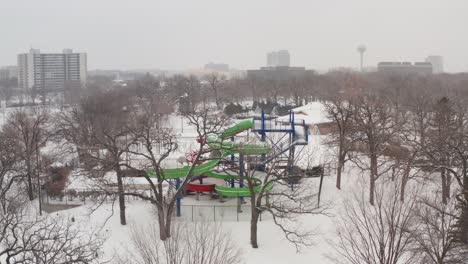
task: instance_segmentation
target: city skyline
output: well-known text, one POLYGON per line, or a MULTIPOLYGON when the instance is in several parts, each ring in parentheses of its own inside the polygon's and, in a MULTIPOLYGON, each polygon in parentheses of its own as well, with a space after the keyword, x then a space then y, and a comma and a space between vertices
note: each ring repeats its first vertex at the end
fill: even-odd
POLYGON ((39 3, 18 1, 5 3, 2 8, 0 19, 1 24, 15 24, 15 27, 4 27, 5 40, 0 51, 0 65, 15 65, 16 55, 32 47, 49 53, 67 47, 89 54, 88 69, 156 69, 179 70, 203 67, 208 61, 221 61, 236 69, 254 69, 265 66, 265 54, 272 50, 287 49, 291 55, 291 66, 304 66, 309 69, 324 70, 337 67, 359 68, 359 56, 355 51, 356 46, 362 43, 368 47, 364 66, 376 66, 379 61, 422 61, 429 55, 440 55, 444 57, 444 69, 448 72, 468 71, 468 54, 465 48, 468 44, 468 40, 464 35, 464 25, 468 23, 468 18, 464 15, 468 7, 468 2, 455 0, 450 2, 417 0, 409 2, 400 0, 389 3, 375 3, 370 0, 341 2, 338 9, 337 3, 324 3, 316 1, 297 1, 296 5, 284 5, 279 1, 232 2, 200 1, 196 3, 175 1, 169 3, 156 1, 119 2, 104 0, 99 2, 86 0, 75 3, 63 3, 57 0, 44 0, 39 3), (33 27, 40 18, 41 28, 33 27), (62 8, 70 12, 54 12, 62 8), (244 10, 248 2, 250 8, 244 10))

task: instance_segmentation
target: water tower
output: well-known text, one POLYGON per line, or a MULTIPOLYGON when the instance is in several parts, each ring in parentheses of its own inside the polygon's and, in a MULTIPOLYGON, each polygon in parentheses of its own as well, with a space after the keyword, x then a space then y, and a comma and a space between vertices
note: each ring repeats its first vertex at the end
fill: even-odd
POLYGON ((360 54, 360 70, 362 73, 363 69, 363 64, 364 54, 367 49, 365 45, 359 45, 357 49, 357 50, 360 54))

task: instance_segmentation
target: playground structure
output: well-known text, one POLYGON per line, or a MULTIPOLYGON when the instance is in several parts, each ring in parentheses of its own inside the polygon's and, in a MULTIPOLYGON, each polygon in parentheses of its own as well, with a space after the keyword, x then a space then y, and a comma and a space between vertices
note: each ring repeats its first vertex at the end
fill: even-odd
MULTIPOLYGON (((288 121, 280 121, 268 116, 262 111, 261 115, 249 120, 245 120, 225 129, 216 135, 206 138, 197 138, 197 141, 205 140, 212 157, 199 159, 191 174, 191 180, 185 191, 200 193, 211 192, 216 192, 221 200, 225 197, 234 197, 240 199, 251 196, 249 188, 244 186, 244 168, 245 156, 259 156, 255 169, 263 172, 267 166, 274 166, 275 173, 286 174, 291 173, 297 147, 308 145, 308 131, 304 120, 295 120, 294 113, 290 112, 288 121), (241 133, 250 131, 259 143, 236 142, 236 136, 241 133), (228 170, 233 172, 228 174, 217 172, 220 167, 224 167, 224 173, 228 170)), ((191 165, 180 168, 162 170, 161 177, 169 181, 171 186, 178 189, 183 178, 188 176, 191 165)), ((186 161, 193 164, 198 153, 193 152, 186 154, 186 161)), ((181 216, 181 197, 177 197, 176 210, 176 215, 181 216)), ((253 190, 258 192, 262 182, 259 178, 251 179, 257 183, 253 190)), ((150 177, 158 177, 155 171, 151 170, 146 173, 150 177)), ((270 183, 265 186, 266 192, 272 189, 274 184, 270 183)), ((294 188, 294 182, 290 180, 291 188, 294 188)))

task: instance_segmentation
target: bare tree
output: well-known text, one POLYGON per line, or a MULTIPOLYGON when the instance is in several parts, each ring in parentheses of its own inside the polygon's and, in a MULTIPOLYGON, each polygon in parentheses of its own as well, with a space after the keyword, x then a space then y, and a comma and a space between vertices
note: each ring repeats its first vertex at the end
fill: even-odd
POLYGON ((97 186, 100 190, 109 194, 117 194, 119 202, 120 216, 120 221, 122 225, 126 225, 124 190, 124 170, 128 165, 125 156, 131 146, 135 143, 136 139, 131 136, 132 130, 130 127, 131 122, 130 115, 133 110, 132 98, 126 91, 98 93, 93 96, 83 99, 79 106, 74 106, 63 112, 58 119, 57 124, 57 129, 61 137, 78 149, 78 153, 82 158, 84 162, 90 162, 92 165, 87 169, 94 174, 97 186), (104 177, 105 172, 115 171, 117 183, 104 177))
POLYGON ((375 187, 375 183, 378 178, 392 167, 388 165, 389 159, 382 159, 384 152, 388 146, 392 144, 395 136, 395 125, 394 113, 389 105, 381 98, 371 95, 363 95, 355 100, 355 110, 353 114, 352 122, 354 123, 355 129, 352 137, 355 142, 356 150, 364 152, 368 159, 368 162, 364 161, 359 155, 355 155, 352 160, 361 170, 369 171, 369 202, 374 205, 375 187))
POLYGON ((252 101, 258 101, 260 87, 261 85, 261 81, 257 78, 254 76, 247 76, 246 79, 247 88, 249 89, 251 98, 252 98, 252 101))
POLYGON ((179 108, 179 113, 184 113, 193 112, 198 102, 202 99, 200 94, 201 92, 201 87, 200 80, 194 75, 187 76, 181 75, 176 75, 169 78, 164 78, 165 85, 160 93, 159 91, 159 96, 168 96, 171 98, 167 98, 174 102, 178 102, 179 108))
POLYGON ((188 111, 186 112, 193 112, 195 111, 198 104, 201 100, 200 95, 201 86, 199 78, 193 75, 191 75, 187 77, 187 84, 186 95, 188 103, 188 111))
MULTIPOLYGON (((427 158, 434 169, 440 170, 443 202, 446 203, 450 197, 451 173, 444 167, 450 167, 454 156, 452 153, 453 149, 449 141, 454 140, 458 137, 457 135, 463 127, 458 122, 461 120, 458 118, 463 118, 464 113, 456 113, 449 98, 445 97, 436 102, 433 108, 433 113, 430 118, 429 125, 426 129, 427 139, 424 145, 421 146, 425 152, 427 158)), ((458 143, 462 143, 459 140, 458 143)))
POLYGON ((325 110, 327 115, 333 122, 334 126, 337 128, 334 130, 328 143, 333 146, 337 146, 337 162, 338 162, 336 170, 337 175, 336 184, 336 188, 341 189, 341 175, 347 160, 348 152, 351 151, 353 145, 352 134, 353 125, 352 120, 354 112, 354 108, 351 97, 347 101, 343 98, 334 98, 336 99, 331 99, 324 102, 325 110))
POLYGON ((25 202, 17 200, 9 205, 6 213, 0 213, 0 258, 4 258, 7 264, 14 263, 62 264, 71 263, 99 263, 102 254, 101 249, 104 240, 99 234, 95 233, 86 234, 86 233, 78 230, 71 221, 62 217, 53 217, 43 218, 34 214, 33 210, 27 207, 25 202))
POLYGON ((414 238, 410 231, 414 224, 413 211, 417 205, 414 198, 404 202, 399 201, 399 188, 396 181, 387 184, 379 183, 376 193, 374 206, 372 206, 367 203, 364 195, 360 192, 359 194, 355 193, 351 198, 346 200, 343 205, 343 212, 339 217, 337 223, 337 241, 331 242, 336 251, 333 260, 337 263, 349 263, 358 264, 362 263, 377 264, 385 264, 412 263, 410 251, 414 238))
MULTIPOLYGON (((274 159, 268 165, 268 169, 261 179, 257 175, 257 170, 246 167, 242 169, 244 173, 240 176, 240 180, 244 180, 249 191, 251 212, 250 235, 250 243, 253 248, 258 248, 258 224, 261 213, 266 213, 272 216, 274 222, 283 232, 287 240, 296 246, 296 250, 300 251, 302 247, 311 245, 311 239, 314 232, 310 230, 303 229, 298 223, 299 216, 304 215, 319 215, 324 214, 328 208, 327 205, 317 206, 316 194, 310 194, 311 187, 309 182, 304 179, 298 184, 291 188, 291 183, 304 177, 300 172, 290 173, 286 170, 277 170, 278 159, 274 159), (274 183, 275 189, 271 188, 274 183)), ((261 161, 249 159, 251 162, 258 163, 261 161)))
POLYGON ((413 247, 415 261, 417 258, 419 263, 432 263, 436 264, 453 263, 463 263, 466 256, 466 250, 462 244, 458 242, 455 235, 458 218, 457 214, 456 201, 453 199, 447 202, 442 201, 441 197, 435 192, 429 192, 420 196, 415 212, 415 218, 417 223, 413 229, 412 233, 415 239, 415 244, 413 247))
MULTIPOLYGON (((197 222, 192 224, 184 223, 178 223, 172 226, 172 237, 164 242, 159 239, 158 229, 153 225, 149 225, 141 227, 134 225, 131 230, 131 237, 135 251, 128 256, 120 256, 120 263, 151 264, 177 264, 181 263, 192 264, 236 264, 242 262, 242 255, 240 251, 230 238, 229 234, 223 232, 219 224, 203 222, 197 222)), ((129 253, 134 250, 128 250, 129 253)))
POLYGON ((49 138, 49 130, 50 125, 49 120, 49 114, 47 110, 43 108, 34 108, 29 110, 21 109, 14 112, 10 115, 3 129, 4 133, 8 135, 9 139, 14 141, 18 148, 21 158, 25 162, 27 183, 28 185, 28 195, 30 200, 34 200, 34 186, 33 179, 36 174, 35 164, 36 166, 36 156, 40 155, 39 151, 41 147, 45 146, 49 138))
POLYGON ((99 256, 104 239, 96 232, 87 233, 79 230, 79 227, 74 225, 72 221, 62 217, 50 216, 45 217, 39 216, 37 211, 31 205, 28 200, 28 190, 22 173, 18 173, 16 167, 9 162, 16 162, 14 156, 6 157, 6 151, 10 150, 15 153, 14 149, 8 147, 3 144, 0 153, 2 172, 0 176, 0 203, 3 207, 0 211, 0 259, 8 263, 39 263, 43 264, 76 263, 98 263, 99 256))
POLYGON ((467 116, 468 111, 464 98, 451 99, 444 97, 437 101, 434 113, 432 114, 430 125, 427 132, 427 139, 422 150, 424 157, 430 168, 441 172, 442 184, 442 201, 447 203, 450 196, 450 184, 453 180, 458 184, 460 192, 455 195, 462 213, 459 218, 458 229, 459 240, 466 244, 468 240, 468 156, 468 141, 466 135, 468 121, 467 116))
POLYGON ((21 168, 23 163, 19 152, 20 151, 16 141, 14 141, 8 133, 4 133, 4 131, 0 131, 0 203, 4 214, 8 213, 7 212, 7 205, 16 198, 18 192, 18 188, 24 188, 26 184, 24 180, 25 176, 24 172, 21 168))
POLYGON ((299 75, 291 78, 287 81, 287 85, 284 86, 290 89, 284 89, 284 91, 290 94, 296 106, 299 106, 303 104, 307 104, 310 98, 310 94, 312 94, 315 89, 316 83, 317 82, 316 73, 313 71, 308 71, 304 74, 299 75))
POLYGON ((142 162, 138 165, 130 165, 144 171, 151 170, 154 175, 149 175, 144 172, 141 176, 145 178, 151 187, 151 195, 141 190, 126 190, 123 195, 138 197, 152 202, 158 210, 158 214, 159 232, 161 240, 165 240, 171 236, 171 225, 177 199, 181 196, 187 184, 191 181, 195 169, 203 154, 207 152, 207 143, 206 139, 215 135, 224 125, 226 120, 222 117, 213 113, 213 109, 210 109, 203 106, 195 112, 188 113, 185 117, 189 125, 194 127, 199 139, 200 139, 196 150, 197 154, 193 162, 190 166, 185 167, 184 174, 180 176, 181 182, 176 186, 165 187, 167 183, 175 179, 166 178, 163 162, 167 157, 177 149, 177 140, 172 130, 166 129, 159 125, 161 122, 160 116, 156 113, 161 113, 161 98, 156 97, 140 102, 142 110, 135 114, 134 119, 137 123, 133 128, 132 133, 136 143, 142 146, 141 150, 130 149, 127 151, 136 157, 144 158, 142 162), (155 145, 162 146, 162 148, 155 149, 155 145))
POLYGON ((402 109, 398 112, 401 122, 399 134, 399 140, 402 146, 403 146, 408 150, 406 154, 400 156, 400 162, 396 163, 402 164, 404 172, 402 176, 401 183, 400 199, 403 201, 405 197, 405 189, 410 179, 413 178, 409 171, 415 168, 421 168, 430 170, 434 169, 431 165, 426 162, 423 151, 426 147, 428 130, 429 130, 431 113, 430 109, 432 104, 431 99, 427 92, 420 89, 417 85, 410 94, 408 94, 402 109))
POLYGON ((221 104, 219 92, 221 85, 225 82, 226 78, 224 75, 221 75, 215 72, 212 73, 205 76, 204 75, 204 80, 209 83, 208 84, 211 91, 212 91, 215 98, 215 102, 218 110, 221 109, 221 104))

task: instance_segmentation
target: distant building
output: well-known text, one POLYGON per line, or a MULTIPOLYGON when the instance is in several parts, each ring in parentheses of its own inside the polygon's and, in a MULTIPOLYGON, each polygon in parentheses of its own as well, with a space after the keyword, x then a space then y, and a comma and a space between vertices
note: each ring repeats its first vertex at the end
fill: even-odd
POLYGON ((229 66, 230 65, 221 63, 217 63, 209 62, 211 63, 206 64, 204 68, 206 70, 219 71, 223 71, 225 72, 229 71, 229 66))
POLYGON ((18 76, 18 68, 15 66, 3 66, 5 67, 0 67, 0 80, 6 80, 19 77, 18 76))
POLYGON ((279 51, 271 52, 267 54, 267 66, 270 67, 276 67, 280 66, 285 67, 289 67, 290 65, 290 55, 288 51, 286 50, 281 50, 279 51))
POLYGON ((443 57, 441 56, 431 55, 433 56, 428 56, 425 61, 432 64, 433 69, 433 73, 437 74, 438 73, 442 73, 443 71, 443 57))
POLYGON ((75 53, 70 49, 66 49, 61 53, 40 53, 40 51, 36 49, 31 49, 28 53, 18 54, 18 82, 19 88, 26 89, 30 89, 34 88, 40 90, 50 91, 57 90, 64 90, 68 85, 75 87, 87 82, 87 57, 86 53, 75 53))
POLYGON ((432 74, 433 70, 433 67, 431 63, 425 62, 416 62, 413 64, 410 62, 380 62, 377 67, 378 71, 379 72, 397 74, 432 74))
POLYGON ((6 70, 2 68, 0 68, 0 80, 6 80, 10 79, 8 70, 6 70))
POLYGON ((247 77, 250 78, 269 80, 277 80, 279 81, 286 80, 298 77, 302 77, 309 73, 312 73, 313 71, 304 69, 306 67, 292 67, 279 66, 275 67, 262 67, 258 70, 247 70, 247 77))

